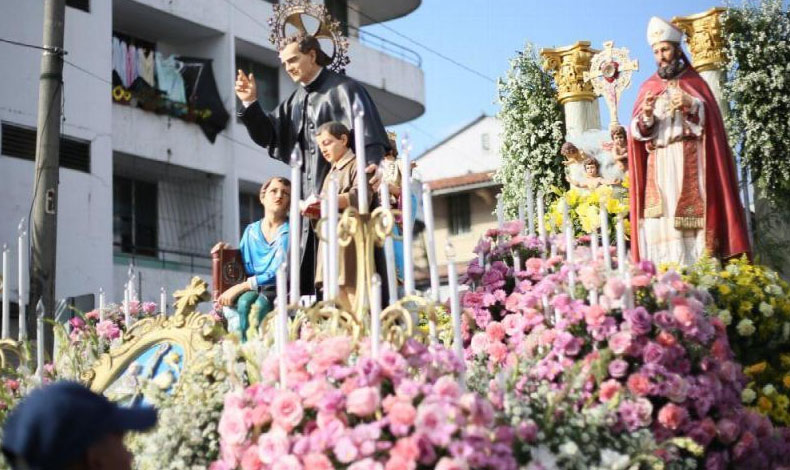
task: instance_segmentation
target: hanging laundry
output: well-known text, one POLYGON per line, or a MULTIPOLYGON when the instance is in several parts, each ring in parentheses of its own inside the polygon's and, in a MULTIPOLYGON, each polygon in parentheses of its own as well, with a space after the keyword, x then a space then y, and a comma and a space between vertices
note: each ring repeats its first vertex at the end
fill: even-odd
POLYGON ((136 47, 129 43, 126 58, 126 85, 127 87, 131 85, 137 77, 136 68, 137 60, 137 56, 136 47))
POLYGON ((223 106, 223 102, 219 94, 212 69, 212 59, 185 57, 177 57, 183 64, 181 71, 184 81, 190 107, 195 109, 198 115, 196 121, 208 139, 213 143, 217 135, 226 127, 229 115, 223 106))
POLYGON ((151 86, 155 86, 154 59, 154 53, 143 48, 138 48, 138 57, 137 61, 138 67, 138 75, 151 86))
POLYGON ((155 52, 155 67, 157 79, 157 88, 165 93, 169 100, 178 103, 186 104, 186 96, 184 82, 183 78, 179 72, 183 65, 172 55, 165 59, 160 52, 155 52))

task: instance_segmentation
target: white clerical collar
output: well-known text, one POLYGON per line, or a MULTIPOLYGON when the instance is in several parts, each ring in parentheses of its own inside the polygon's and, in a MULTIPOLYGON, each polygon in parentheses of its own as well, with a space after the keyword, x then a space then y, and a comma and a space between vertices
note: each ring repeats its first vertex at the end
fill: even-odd
POLYGON ((308 86, 311 84, 319 77, 323 70, 323 66, 318 69, 318 71, 311 80, 305 83, 301 83, 303 84, 301 85, 305 87, 308 86))

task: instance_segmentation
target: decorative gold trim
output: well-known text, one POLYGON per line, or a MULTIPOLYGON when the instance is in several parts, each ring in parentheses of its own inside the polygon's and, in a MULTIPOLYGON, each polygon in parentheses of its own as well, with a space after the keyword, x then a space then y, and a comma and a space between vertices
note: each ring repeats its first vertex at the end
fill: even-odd
POLYGON ((162 316, 150 317, 134 323, 131 328, 124 333, 123 342, 120 346, 100 356, 94 367, 82 374, 81 380, 95 392, 102 393, 121 375, 138 356, 155 345, 165 343, 173 343, 179 345, 183 350, 184 371, 188 368, 191 361, 201 352, 210 349, 215 343, 217 329, 213 317, 194 311, 198 302, 209 299, 208 285, 198 277, 194 277, 187 288, 176 292, 176 313, 170 317, 162 316))
POLYGON ((543 58, 542 68, 552 74, 558 87, 558 99, 561 104, 577 101, 594 101, 596 97, 591 83, 583 81, 585 72, 589 72, 591 59, 599 51, 591 48, 589 41, 579 41, 574 44, 558 48, 547 48, 541 49, 540 54, 543 58))
POLYGON ((20 365, 27 362, 29 358, 29 352, 24 344, 11 339, 2 339, 0 342, 0 369, 5 369, 10 366, 15 365, 20 365), (18 358, 18 362, 15 364, 5 355, 9 353, 14 355, 18 358))
POLYGON ((692 62, 697 71, 718 70, 726 65, 725 46, 721 16, 727 9, 720 7, 714 7, 704 12, 684 17, 674 17, 671 22, 686 34, 686 41, 692 56, 692 62))

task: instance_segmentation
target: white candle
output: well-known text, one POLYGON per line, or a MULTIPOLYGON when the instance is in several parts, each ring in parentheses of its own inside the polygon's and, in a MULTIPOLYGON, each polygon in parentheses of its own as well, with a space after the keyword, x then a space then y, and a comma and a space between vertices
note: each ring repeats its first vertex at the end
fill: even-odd
POLYGON ((167 298, 166 291, 164 287, 160 287, 160 310, 161 314, 166 316, 167 314, 167 298))
POLYGON ((339 216, 338 201, 338 184, 336 175, 332 174, 328 185, 328 225, 328 233, 329 239, 327 245, 329 252, 329 275, 328 284, 329 298, 334 300, 338 297, 339 254, 338 231, 338 220, 339 216))
POLYGON ((287 270, 286 263, 283 263, 278 269, 276 276, 277 308, 277 316, 275 319, 275 345, 278 355, 280 379, 280 384, 282 388, 286 388, 286 366, 284 358, 287 340, 287 270))
POLYGON ((497 216, 498 228, 501 230, 504 224, 504 207, 502 193, 496 195, 497 201, 497 216))
POLYGON ((429 264, 430 286, 435 301, 438 301, 439 283, 439 275, 438 264, 436 259, 435 240, 434 232, 435 228, 432 204, 432 193, 431 189, 426 187, 422 194, 423 208, 425 223, 425 231, 427 242, 427 255, 429 264))
POLYGON ((591 257, 594 262, 597 259, 598 243, 598 236, 597 229, 593 229, 590 233, 590 243, 591 257))
POLYGON ((328 294, 328 284, 330 276, 329 261, 329 252, 327 244, 328 240, 328 211, 329 203, 325 195, 321 197, 320 212, 321 210, 320 216, 322 221, 321 228, 322 247, 323 247, 321 254, 322 258, 322 272, 324 300, 327 300, 328 294))
MULTIPOLYGON (((459 298, 457 270, 455 263, 455 251, 451 242, 448 241, 445 248, 445 252, 448 263, 448 281, 450 293, 450 305, 454 339, 453 346, 455 352, 462 361, 464 360, 464 353, 462 333, 460 296, 459 298)), ((461 372, 459 379, 462 385, 465 383, 463 372, 461 372)))
POLYGON ((606 270, 611 270, 611 261, 610 244, 608 224, 608 213, 604 201, 602 201, 600 207, 600 214, 601 242, 601 246, 604 257, 604 265, 606 270))
POLYGON ((3 274, 2 285, 3 292, 2 299, 2 339, 10 338, 10 302, 9 279, 10 270, 9 269, 9 262, 7 245, 3 244, 2 263, 2 276, 3 274))
POLYGON ((631 279, 631 275, 630 270, 623 270, 623 281, 625 285, 625 290, 623 296, 623 300, 624 308, 630 309, 634 309, 634 304, 633 289, 631 279))
POLYGON ((621 273, 625 272, 626 267, 627 263, 626 258, 625 237, 624 234, 624 225, 623 214, 621 213, 617 215, 617 224, 616 228, 617 244, 618 271, 621 273))
POLYGON ((27 238, 27 233, 23 229, 25 219, 23 218, 20 222, 18 229, 20 233, 18 240, 18 254, 19 258, 18 265, 18 290, 19 318, 18 339, 21 341, 27 339, 26 307, 28 300, 28 272, 27 265, 28 261, 27 238))
POLYGON ((413 249, 412 245, 413 241, 413 221, 411 191, 411 165, 409 151, 410 151, 408 139, 404 138, 402 143, 403 155, 403 162, 402 175, 403 179, 402 194, 402 221, 403 229, 404 287, 405 295, 410 295, 414 293, 415 285, 413 267, 413 249))
POLYGON ((357 96, 352 106, 353 115, 354 115, 353 121, 355 144, 358 186, 358 208, 360 213, 367 213, 369 209, 367 178, 365 171, 366 167, 364 118, 365 112, 360 100, 357 96))
POLYGON ((518 219, 521 223, 524 231, 526 232, 527 228, 526 219, 526 210, 524 201, 520 201, 518 205, 518 219))
POLYGON ((521 270, 521 261, 520 256, 516 248, 513 251, 513 264, 514 274, 520 272, 521 270))
POLYGON ((36 308, 36 317, 37 321, 36 326, 37 340, 37 373, 40 380, 43 379, 44 367, 44 321, 45 311, 42 299, 39 299, 36 308))
POLYGON ((130 291, 130 287, 128 283, 126 283, 124 291, 124 304, 123 302, 124 312, 125 324, 127 329, 131 327, 132 323, 130 311, 130 301, 131 303, 130 296, 131 298, 130 291))
MULTIPOLYGON (((394 241, 392 236, 387 236, 384 243, 384 248, 389 298, 389 303, 392 304, 396 301, 398 296, 397 283, 397 271, 395 262, 394 245, 394 241)), ((382 209, 388 212, 391 208, 390 203, 390 196, 388 184, 383 180, 379 188, 382 209)), ((379 173, 380 177, 384 173, 380 168, 379 173)))
POLYGON ((545 251, 545 245, 547 241, 547 237, 545 225, 545 221, 544 194, 542 190, 537 193, 537 207, 538 229, 539 238, 543 245, 545 251))
POLYGON ((290 304, 298 304, 300 297, 300 281, 301 247, 300 241, 301 229, 301 219, 299 209, 299 204, 301 200, 301 177, 302 159, 301 154, 298 148, 294 148, 290 158, 291 176, 291 192, 289 222, 289 250, 290 259, 289 263, 290 267, 290 304))
POLYGON ((381 324, 380 321, 382 305, 381 304, 381 277, 377 274, 373 274, 371 281, 371 317, 370 321, 371 343, 371 354, 374 359, 379 357, 379 349, 381 324))
POLYGON ((104 321, 105 319, 105 295, 103 290, 100 286, 98 295, 99 301, 99 321, 104 321))
POLYGON ((527 171, 526 180, 526 193, 527 227, 527 234, 531 236, 535 235, 534 207, 534 197, 532 181, 532 176, 528 169, 527 171))
POLYGON ((569 206, 566 199, 563 199, 562 203, 563 213, 563 225, 566 250, 566 260, 569 264, 574 262, 574 238, 573 227, 569 212, 569 206))

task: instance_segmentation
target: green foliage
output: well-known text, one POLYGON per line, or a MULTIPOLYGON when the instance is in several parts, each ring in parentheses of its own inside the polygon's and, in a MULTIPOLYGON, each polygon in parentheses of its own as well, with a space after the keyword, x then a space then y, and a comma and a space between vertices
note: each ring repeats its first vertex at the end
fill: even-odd
POLYGON ((783 204, 790 203, 790 138, 790 54, 790 14, 783 0, 746 1, 740 8, 729 8, 724 17, 728 62, 727 66, 728 78, 723 91, 732 108, 726 122, 731 148, 740 150, 741 160, 750 170, 755 180, 771 202, 783 204))
POLYGON ((537 50, 533 44, 527 43, 523 51, 510 61, 510 68, 505 77, 498 80, 498 100, 501 106, 499 115, 503 128, 502 142, 503 162, 495 177, 502 184, 506 211, 512 214, 516 213, 518 205, 525 197, 524 175, 527 168, 532 173, 535 188, 545 190, 548 199, 550 186, 564 186, 564 170, 559 152, 565 136, 564 111, 557 99, 553 78, 541 68, 537 50))

